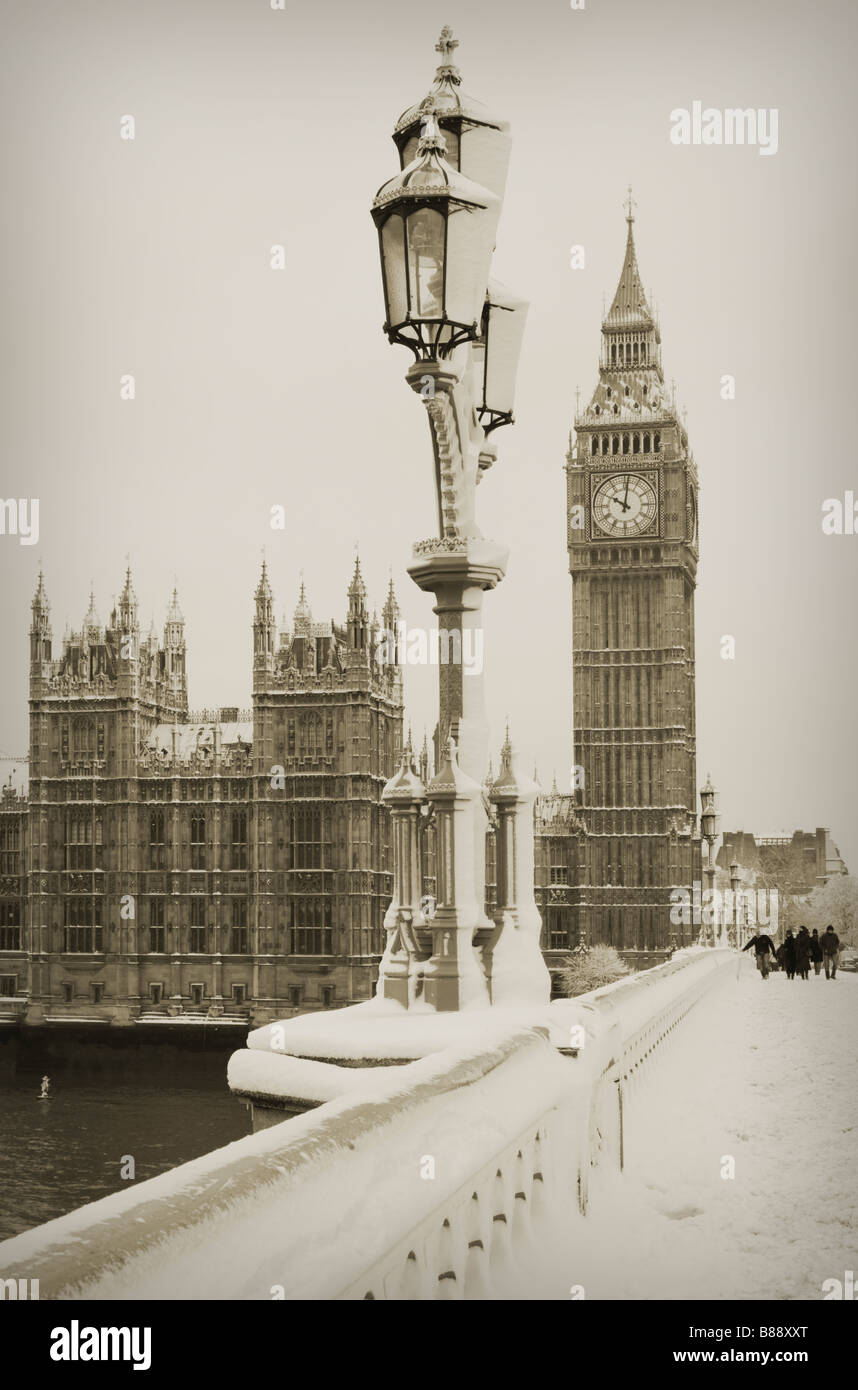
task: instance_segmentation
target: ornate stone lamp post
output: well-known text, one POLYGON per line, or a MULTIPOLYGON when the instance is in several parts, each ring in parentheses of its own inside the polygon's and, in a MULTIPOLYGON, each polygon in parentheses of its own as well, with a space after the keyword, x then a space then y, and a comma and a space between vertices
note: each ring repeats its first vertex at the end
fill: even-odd
POLYGON ((730 865, 730 883, 732 898, 732 906, 731 921, 728 925, 728 944, 732 947, 740 946, 744 943, 740 940, 743 917, 741 912, 739 895, 741 882, 740 866, 737 861, 733 860, 730 865))
POLYGON ((384 921, 388 934, 378 993, 403 1005, 446 1011, 510 1002, 545 1002, 551 985, 539 949, 540 920, 533 895, 533 784, 518 772, 508 739, 501 774, 488 793, 498 809, 500 831, 498 911, 493 922, 485 913, 485 840, 489 813, 483 788, 488 764, 488 732, 481 675, 465 669, 462 658, 481 633, 483 595, 505 576, 507 548, 482 536, 475 515, 476 484, 497 457, 488 437, 500 425, 511 423, 515 375, 526 313, 524 302, 489 280, 489 274, 509 154, 507 126, 459 92, 460 76, 452 60, 456 42, 445 28, 437 47, 442 59, 430 94, 400 117, 394 136, 402 162, 401 172, 381 187, 371 209, 379 235, 387 337, 412 349, 415 360, 405 377, 426 408, 433 446, 438 535, 415 543, 409 574, 420 588, 433 594, 439 630, 439 768, 424 790, 407 745, 400 770, 382 794, 394 814, 395 894, 384 921), (436 831, 437 907, 431 922, 423 915, 418 871, 421 816, 432 815, 436 831))
POLYGON ((701 944, 714 946, 717 942, 718 934, 718 918, 715 894, 715 856, 714 847, 719 835, 719 825, 720 819, 717 809, 717 792, 711 781, 711 777, 708 773, 706 783, 700 792, 701 804, 701 814, 700 821, 702 838, 706 841, 708 850, 707 861, 704 871, 706 877, 708 900, 713 917, 711 927, 702 925, 700 937, 701 944))

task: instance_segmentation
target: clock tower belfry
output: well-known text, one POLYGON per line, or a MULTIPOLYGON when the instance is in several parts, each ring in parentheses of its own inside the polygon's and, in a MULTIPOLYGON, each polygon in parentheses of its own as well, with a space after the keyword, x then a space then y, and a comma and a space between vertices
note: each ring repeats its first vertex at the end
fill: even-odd
POLYGON ((573 673, 576 804, 582 855, 575 913, 578 938, 628 951, 661 952, 696 939, 698 926, 671 922, 671 889, 692 889, 700 879, 700 841, 696 826, 694 633, 694 594, 698 553, 696 468, 672 390, 665 390, 659 327, 643 292, 634 239, 632 201, 628 198, 626 254, 614 299, 602 322, 599 379, 589 404, 577 413, 567 461, 568 554, 573 583, 573 673))

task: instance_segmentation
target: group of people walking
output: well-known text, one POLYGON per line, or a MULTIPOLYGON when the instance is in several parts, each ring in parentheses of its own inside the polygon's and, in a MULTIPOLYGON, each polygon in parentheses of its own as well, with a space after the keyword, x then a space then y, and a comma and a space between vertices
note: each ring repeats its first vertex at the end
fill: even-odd
POLYGON ((776 949, 770 937, 765 934, 756 935, 744 946, 743 951, 754 949, 756 966, 765 980, 768 976, 774 960, 785 972, 789 980, 797 976, 808 980, 811 964, 817 976, 824 965, 826 979, 836 978, 840 941, 832 925, 828 926, 820 938, 817 928, 811 934, 803 924, 796 937, 789 928, 781 945, 776 949))

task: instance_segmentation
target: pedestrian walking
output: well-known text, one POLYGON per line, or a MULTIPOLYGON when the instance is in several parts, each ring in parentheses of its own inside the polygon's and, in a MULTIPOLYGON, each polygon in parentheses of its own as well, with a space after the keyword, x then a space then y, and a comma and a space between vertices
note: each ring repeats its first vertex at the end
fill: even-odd
POLYGON ((833 926, 829 924, 821 939, 821 947, 826 979, 836 979, 836 972, 839 959, 839 938, 835 932, 833 926))
POLYGON ((773 959, 775 955, 774 944, 769 936, 765 934, 759 934, 751 938, 746 945, 742 948, 744 953, 754 947, 756 967, 764 980, 768 978, 770 967, 770 954, 773 959))
POLYGON ((818 929, 814 928, 811 935, 810 950, 810 956, 814 970, 814 974, 819 976, 823 959, 823 954, 821 944, 819 938, 818 929))
POLYGON ((801 979, 805 980, 809 979, 810 955, 810 935, 806 926, 801 924, 796 941, 796 972, 801 979))
POLYGON ((778 960, 784 970, 789 980, 794 980, 796 968, 796 942, 793 932, 789 929, 782 944, 777 953, 778 960))

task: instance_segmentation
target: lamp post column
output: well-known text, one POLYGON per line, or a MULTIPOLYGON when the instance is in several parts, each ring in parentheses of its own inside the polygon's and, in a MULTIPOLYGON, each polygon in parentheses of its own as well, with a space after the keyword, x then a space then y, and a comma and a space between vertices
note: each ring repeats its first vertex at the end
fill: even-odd
POLYGON ((730 866, 730 883, 732 895, 732 918, 728 932, 728 945, 735 947, 742 944, 739 939, 740 921, 740 888, 741 878, 738 862, 734 860, 730 866))
POLYGON ((716 946, 718 941, 718 915, 715 891, 715 846, 719 833, 719 818, 717 810, 717 791, 711 781, 711 776, 707 774, 706 783, 700 792, 701 804, 701 834, 708 847, 707 863, 704 871, 707 880, 706 899, 709 905, 710 925, 703 922, 700 935, 701 944, 716 946))
POLYGON ((497 810, 497 903, 494 938, 487 949, 489 954, 492 1004, 512 1004, 541 1002, 549 999, 551 987, 550 976, 540 950, 542 921, 534 896, 533 806, 538 790, 537 783, 520 772, 507 730, 499 775, 489 791, 489 798, 497 810))
POLYGON ((420 818, 425 800, 425 789, 414 767, 410 736, 404 748, 399 772, 383 787, 382 800, 391 810, 394 868, 393 897, 384 918, 387 941, 380 966, 378 992, 381 997, 394 1001, 407 1008, 420 991, 418 962, 429 955, 422 932, 425 922, 421 905, 422 879, 419 833, 420 818))
MULTIPOLYGON (((401 949, 408 951, 410 977, 421 977, 424 1003, 440 1012, 488 1005, 491 1000, 490 952, 496 932, 485 911, 485 841, 489 817, 483 787, 488 761, 488 728, 483 699, 482 595, 504 578, 507 548, 482 536, 475 519, 475 485, 495 458, 486 436, 498 426, 511 423, 515 374, 527 305, 489 279, 509 153, 508 126, 459 92, 460 76, 452 58, 457 43, 445 27, 438 45, 442 60, 430 95, 401 116, 394 135, 403 165, 399 173, 380 187, 371 211, 378 230, 388 339, 407 346, 416 357, 406 379, 425 404, 433 444, 438 533, 415 544, 408 572, 420 589, 432 594, 438 626, 439 683, 438 770, 425 792, 434 816, 437 850, 437 907, 429 924, 396 899, 388 912, 389 951, 379 991, 403 999, 401 949), (420 945, 431 942, 429 959, 419 960, 420 945)), ((516 823, 517 867, 528 861, 524 817, 516 823)), ((405 793, 394 778, 383 794, 393 807, 405 793)), ((400 835, 396 855, 411 853, 400 835)), ((530 827, 529 872, 532 881, 532 823, 530 827)), ((538 933, 530 939, 538 958, 538 933)))

